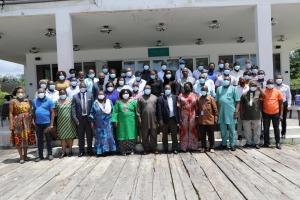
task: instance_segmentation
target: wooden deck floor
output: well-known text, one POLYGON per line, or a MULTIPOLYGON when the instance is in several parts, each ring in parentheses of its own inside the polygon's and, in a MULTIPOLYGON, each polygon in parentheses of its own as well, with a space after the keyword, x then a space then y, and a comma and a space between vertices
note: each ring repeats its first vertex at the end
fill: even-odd
POLYGON ((131 199, 141 200, 152 199, 180 200, 189 199, 226 199, 230 200, 243 199, 300 199, 300 146, 284 146, 282 150, 272 149, 263 149, 259 150, 249 149, 238 150, 234 152, 228 151, 216 151, 216 153, 181 153, 177 155, 170 154, 146 155, 134 155, 125 157, 121 156, 113 156, 101 158, 91 157, 85 157, 79 158, 75 156, 70 158, 58 159, 51 161, 42 161, 38 163, 28 162, 22 165, 17 163, 17 155, 15 150, 0 150, 0 199, 56 199, 60 200, 65 199, 118 199, 122 200, 131 199))

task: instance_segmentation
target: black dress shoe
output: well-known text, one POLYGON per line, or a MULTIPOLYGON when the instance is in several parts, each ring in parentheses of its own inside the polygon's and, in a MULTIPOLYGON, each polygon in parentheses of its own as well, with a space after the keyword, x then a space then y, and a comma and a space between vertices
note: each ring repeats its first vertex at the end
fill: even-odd
POLYGON ((87 155, 90 156, 94 156, 96 154, 93 152, 87 152, 87 155))
POLYGON ((257 149, 260 149, 260 146, 258 145, 253 146, 257 149))
POLYGON ((227 145, 221 145, 220 149, 225 150, 227 149, 227 145))
POLYGON ((281 149, 281 144, 279 143, 277 143, 276 146, 277 149, 281 149))
POLYGON ((178 151, 176 150, 173 151, 174 154, 178 154, 178 151))
POLYGON ((69 152, 68 155, 68 157, 72 157, 73 156, 73 152, 69 152))
POLYGON ((231 151, 235 151, 236 149, 236 147, 234 145, 232 148, 231 146, 231 151))
POLYGON ((268 148, 269 148, 269 144, 263 144, 263 147, 268 148))
POLYGON ((78 157, 81 157, 85 155, 85 153, 80 153, 79 152, 78 157))

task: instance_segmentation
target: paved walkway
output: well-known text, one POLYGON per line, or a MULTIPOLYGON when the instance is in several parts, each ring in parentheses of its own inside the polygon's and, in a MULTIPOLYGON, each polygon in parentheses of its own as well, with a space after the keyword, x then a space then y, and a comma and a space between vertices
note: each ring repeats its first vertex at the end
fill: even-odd
POLYGON ((227 151, 217 151, 213 153, 181 153, 177 155, 171 154, 118 156, 100 157, 73 157, 42 161, 38 163, 30 161, 22 165, 17 163, 17 154, 15 150, 0 150, 0 199, 47 199, 51 200, 76 199, 116 199, 125 200, 129 199, 144 200, 160 199, 173 200, 226 199, 230 200, 247 199, 270 199, 274 200, 293 199, 300 199, 300 146, 289 146, 285 145, 281 151, 276 149, 239 149, 235 152, 227 151))

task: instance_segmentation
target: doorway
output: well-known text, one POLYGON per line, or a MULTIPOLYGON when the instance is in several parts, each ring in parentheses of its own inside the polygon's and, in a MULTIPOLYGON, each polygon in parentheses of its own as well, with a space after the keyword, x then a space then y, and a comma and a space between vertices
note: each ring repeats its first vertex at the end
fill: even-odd
POLYGON ((122 67, 122 61, 108 61, 107 64, 110 70, 111 69, 115 69, 117 73, 118 78, 119 77, 121 73, 122 67))

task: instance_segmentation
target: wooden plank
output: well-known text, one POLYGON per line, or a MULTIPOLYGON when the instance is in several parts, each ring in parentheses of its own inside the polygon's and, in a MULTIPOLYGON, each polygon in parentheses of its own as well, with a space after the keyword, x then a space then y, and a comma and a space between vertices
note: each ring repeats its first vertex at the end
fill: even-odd
POLYGON ((79 180, 77 179, 74 181, 78 181, 82 179, 82 174, 84 177, 87 173, 86 170, 91 170, 88 168, 95 166, 96 164, 96 159, 97 158, 93 157, 92 158, 80 159, 74 163, 71 164, 67 166, 62 170, 60 171, 58 175, 45 184, 32 195, 27 199, 47 199, 51 200, 56 199, 64 199, 72 190, 76 185, 77 184, 71 183, 72 178, 77 177, 79 176, 79 180))
POLYGON ((129 156, 112 190, 108 199, 120 200, 131 199, 132 192, 135 184, 137 172, 140 164, 141 156, 139 155, 131 155, 133 156, 129 156))
POLYGON ((199 166, 199 165, 194 157, 189 153, 181 153, 180 156, 183 161, 183 163, 188 174, 192 182, 193 186, 197 192, 199 197, 202 199, 220 199, 220 198, 215 190, 209 181, 204 172, 199 166))
POLYGON ((156 155, 155 156, 154 172, 153 185, 153 199, 155 200, 159 199, 170 200, 175 200, 175 195, 174 188, 172 183, 172 179, 170 174, 170 170, 168 162, 168 159, 166 154, 160 154, 156 155))
POLYGON ((101 179, 112 162, 114 162, 117 157, 116 156, 112 156, 110 157, 105 157, 100 159, 100 157, 98 163, 95 167, 82 181, 77 183, 76 187, 73 190, 65 199, 72 199, 76 200, 87 199, 92 192, 95 187, 97 182, 100 182, 101 179))
POLYGON ((172 178, 175 191, 176 199, 199 200, 200 198, 194 188, 189 176, 186 171, 186 170, 183 165, 182 161, 179 155, 169 154, 168 156, 171 173, 172 178))
POLYGON ((206 154, 201 154, 197 153, 199 154, 193 154, 193 155, 196 159, 199 165, 202 169, 220 197, 225 200, 230 200, 234 199, 236 200, 241 199, 245 199, 244 197, 239 191, 230 181, 216 165, 212 161, 206 154))
POLYGON ((294 158, 294 157, 289 155, 289 154, 284 152, 284 150, 273 149, 267 148, 263 148, 258 151, 260 152, 274 160, 288 167, 289 168, 293 169, 296 171, 298 171, 300 168, 300 159, 294 158))
POLYGON ((152 200, 153 188, 153 181, 155 156, 153 154, 149 154, 149 155, 142 156, 138 170, 137 175, 137 179, 136 179, 132 193, 132 200, 152 200))
POLYGON ((276 161, 257 151, 253 149, 246 149, 244 150, 247 154, 247 155, 251 156, 255 158, 261 162, 262 164, 267 166, 273 170, 275 172, 281 175, 299 187, 300 187, 300 175, 298 172, 300 171, 296 171, 287 167, 276 161))
MULTIPOLYGON (((59 162, 58 163, 47 170, 48 171, 44 173, 38 177, 37 177, 33 180, 31 180, 30 184, 25 185, 13 194, 9 199, 25 199, 30 197, 36 191, 56 176, 58 176, 61 171, 67 166, 74 164, 77 160, 79 158, 72 157, 70 158, 59 160, 59 162)), ((38 163, 35 163, 38 165, 43 162, 48 162, 49 164, 49 161, 42 161, 38 163)), ((80 160, 86 160, 86 158, 80 158, 80 160)))
MULTIPOLYGON (((261 191, 263 191, 262 194, 268 199, 290 199, 284 194, 282 194, 280 190, 279 190, 262 177, 240 160, 230 153, 228 154, 227 152, 225 159, 226 160, 233 166, 234 166, 239 169, 242 175, 241 177, 245 178, 245 179, 253 184, 261 191)), ((224 152, 220 152, 220 156, 225 155, 224 152)))
POLYGON ((280 190, 281 192, 287 196, 292 199, 296 199, 300 197, 300 188, 296 185, 292 183, 285 178, 279 174, 275 172, 270 168, 265 165, 264 165, 256 159, 252 157, 247 155, 244 151, 238 150, 234 152, 231 153, 236 156, 253 170, 261 176, 268 181, 274 186, 280 190))
MULTIPOLYGON (((262 199, 266 199, 266 198, 258 188, 244 177, 242 173, 241 174, 241 169, 236 166, 231 165, 224 157, 228 155, 224 155, 220 156, 220 151, 217 151, 213 154, 207 154, 212 160, 222 171, 231 182, 247 199, 252 200, 262 199)), ((230 153, 226 151, 225 153, 231 154, 230 153)))
POLYGON ((88 195, 88 199, 100 200, 101 199, 107 199, 109 196, 113 188, 113 187, 117 180, 127 160, 127 157, 122 156, 118 156, 116 160, 113 162, 111 164, 107 169, 100 179, 98 179, 98 180, 94 186, 89 196, 88 195))

